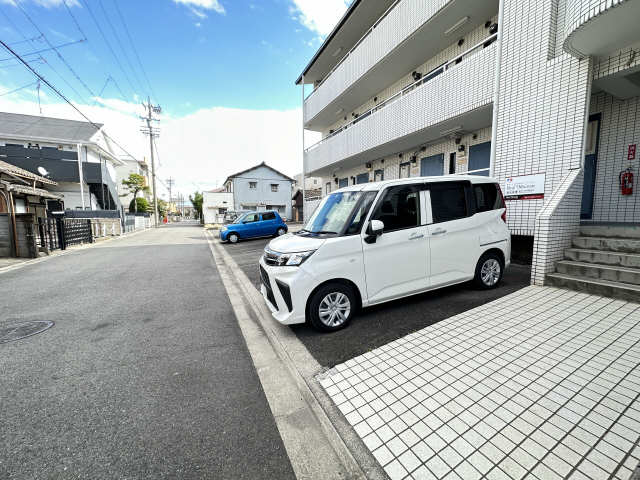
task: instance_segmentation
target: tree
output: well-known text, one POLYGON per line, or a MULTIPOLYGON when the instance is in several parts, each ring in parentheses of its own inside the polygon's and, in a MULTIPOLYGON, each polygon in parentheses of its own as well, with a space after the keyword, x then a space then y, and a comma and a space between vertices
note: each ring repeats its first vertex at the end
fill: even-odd
POLYGON ((189 198, 194 208, 198 214, 199 219, 202 221, 203 216, 203 196, 202 192, 195 191, 193 196, 190 195, 189 198))
POLYGON ((141 197, 138 197, 131 200, 129 207, 129 211, 142 212, 146 213, 151 211, 151 206, 147 200, 141 197))
POLYGON ((165 201, 161 199, 157 199, 158 214, 160 219, 164 218, 166 215, 168 211, 168 203, 165 201))
MULTIPOLYGON (((130 173, 128 178, 122 180, 122 184, 127 188, 128 194, 132 193, 135 200, 139 192, 149 192, 149 188, 146 183, 144 176, 134 173, 130 173)), ((137 207, 138 205, 137 202, 133 204, 134 208, 134 212, 138 212, 137 207)))

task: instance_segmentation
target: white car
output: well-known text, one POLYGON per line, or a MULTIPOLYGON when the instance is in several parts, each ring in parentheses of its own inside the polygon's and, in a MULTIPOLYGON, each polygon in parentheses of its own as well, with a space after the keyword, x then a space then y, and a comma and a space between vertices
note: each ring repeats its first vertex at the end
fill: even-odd
POLYGON ((325 197, 301 231, 273 239, 265 249, 260 261, 261 291, 276 320, 284 324, 309 323, 315 328, 322 331, 333 331, 345 327, 360 308, 443 287, 472 280, 481 288, 488 289, 497 287, 510 263, 511 239, 506 223, 506 206, 497 180, 479 176, 448 176, 444 177, 421 177, 355 185, 337 190, 325 197))

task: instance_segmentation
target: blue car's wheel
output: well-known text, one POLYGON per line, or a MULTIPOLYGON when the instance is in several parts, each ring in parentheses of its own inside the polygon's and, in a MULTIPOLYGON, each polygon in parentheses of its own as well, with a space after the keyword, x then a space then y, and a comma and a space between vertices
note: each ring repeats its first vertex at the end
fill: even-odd
POLYGON ((239 238, 239 236, 235 233, 230 233, 227 238, 227 239, 229 242, 234 244, 238 242, 239 238))
POLYGON ((287 233, 286 229, 283 227, 279 227, 276 233, 276 236, 281 236, 287 233))

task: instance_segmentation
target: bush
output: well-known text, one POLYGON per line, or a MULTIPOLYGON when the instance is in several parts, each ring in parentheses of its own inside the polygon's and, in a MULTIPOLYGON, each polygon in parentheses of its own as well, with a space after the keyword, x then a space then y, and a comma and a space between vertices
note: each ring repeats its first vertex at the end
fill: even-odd
POLYGON ((151 207, 149 203, 146 199, 141 197, 136 198, 131 200, 129 207, 129 212, 132 213, 136 212, 141 213, 151 212, 151 207), (134 205, 134 199, 137 204, 137 211, 134 205))

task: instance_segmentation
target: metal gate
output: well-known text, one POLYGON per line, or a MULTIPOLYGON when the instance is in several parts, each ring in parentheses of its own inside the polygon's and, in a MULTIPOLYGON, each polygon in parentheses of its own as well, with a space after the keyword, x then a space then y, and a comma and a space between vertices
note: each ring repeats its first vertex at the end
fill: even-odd
POLYGON ((71 245, 86 243, 93 243, 93 237, 90 219, 68 219, 63 219, 64 245, 63 249, 71 245))
POLYGON ((62 241, 60 223, 60 219, 52 218, 37 218, 36 233, 36 239, 37 247, 50 251, 63 248, 62 245, 62 241))

